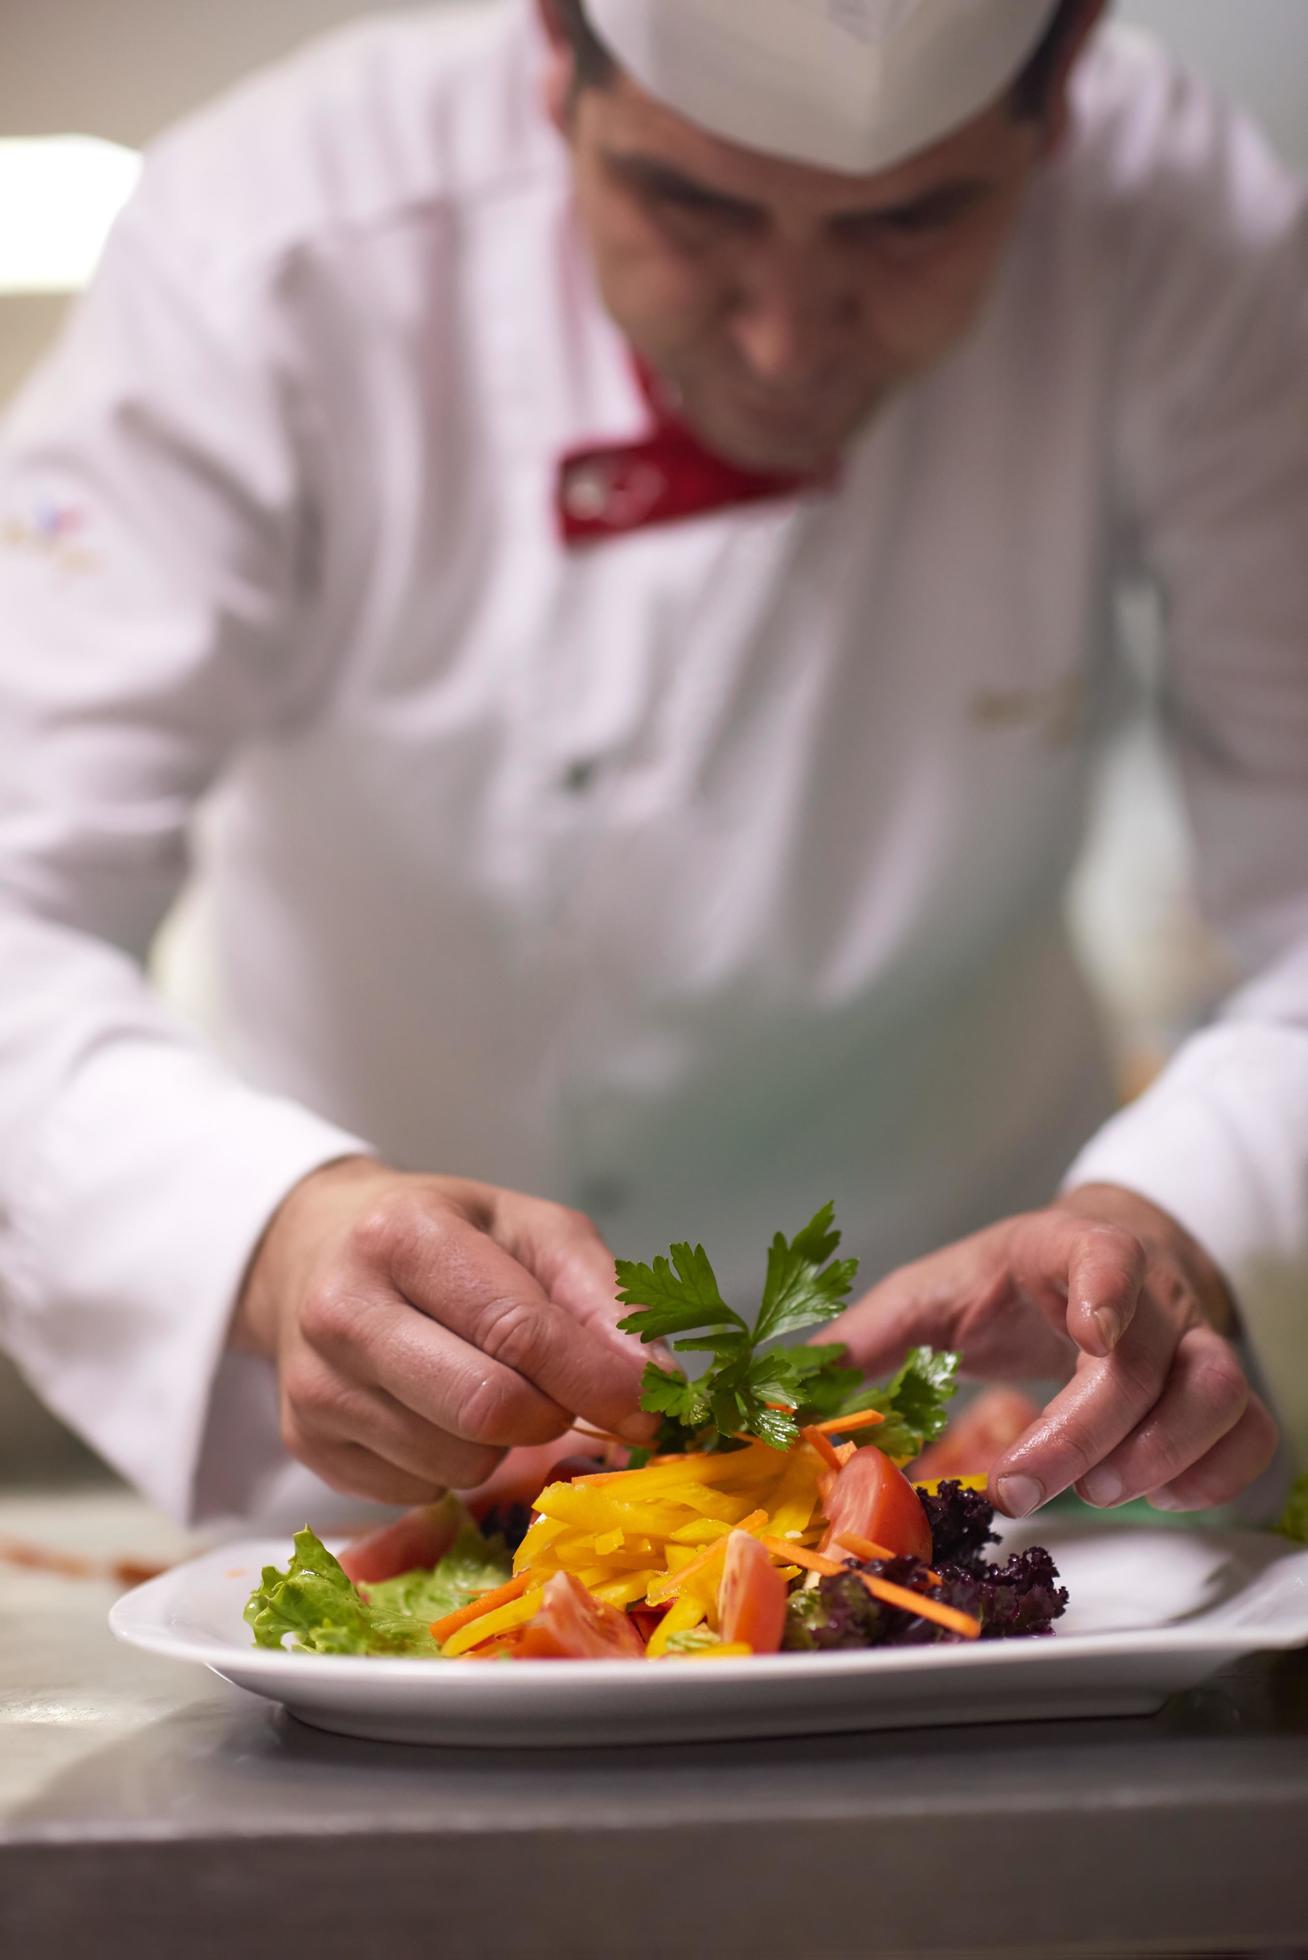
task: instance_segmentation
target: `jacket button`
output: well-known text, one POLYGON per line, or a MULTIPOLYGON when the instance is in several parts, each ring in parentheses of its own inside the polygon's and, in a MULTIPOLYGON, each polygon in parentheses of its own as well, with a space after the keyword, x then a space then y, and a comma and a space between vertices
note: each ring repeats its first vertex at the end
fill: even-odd
POLYGON ((562 776, 562 787, 568 793, 574 795, 583 795, 593 788, 600 772, 601 764, 597 758, 578 758, 567 767, 562 776))

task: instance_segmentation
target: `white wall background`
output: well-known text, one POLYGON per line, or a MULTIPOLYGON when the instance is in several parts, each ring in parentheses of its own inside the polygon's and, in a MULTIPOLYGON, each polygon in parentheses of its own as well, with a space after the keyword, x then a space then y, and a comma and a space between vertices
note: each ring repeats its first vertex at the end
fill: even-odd
MULTIPOLYGON (((0 0, 0 136, 80 131, 140 146, 167 123, 236 78, 345 19, 385 9, 371 0, 0 0)), ((1183 829, 1147 734, 1125 743, 1108 779, 1095 841, 1080 884, 1074 912, 1085 942, 1094 949, 1106 995, 1122 1032, 1126 1073, 1145 1071, 1202 997, 1208 953, 1189 910, 1183 829)), ((1254 111, 1286 158, 1308 170, 1308 0, 1119 0, 1118 14, 1152 30, 1254 111)), ((11 392, 58 326, 63 304, 55 299, 0 299, 0 403, 11 392)), ((0 1472, 36 1462, 43 1434, 30 1409, 22 1416, 0 1361, 0 1472)), ((1308 1382, 1300 1330, 1286 1329, 1279 1369, 1308 1382)), ((63 1447, 51 1426, 43 1436, 47 1462, 63 1447)), ((1308 1448, 1308 1389, 1298 1416, 1308 1448)), ((476 4, 478 0, 410 0, 412 4, 476 4)))

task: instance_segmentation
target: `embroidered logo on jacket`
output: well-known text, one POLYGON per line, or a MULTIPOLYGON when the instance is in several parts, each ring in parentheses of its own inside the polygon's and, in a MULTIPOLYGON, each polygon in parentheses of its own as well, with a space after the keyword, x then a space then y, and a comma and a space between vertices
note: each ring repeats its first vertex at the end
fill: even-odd
POLYGON ((86 576, 100 569, 102 560, 81 541, 89 523, 86 513, 75 506, 40 497, 26 517, 12 516, 0 521, 0 547, 17 552, 30 552, 43 558, 57 569, 72 576, 86 576))

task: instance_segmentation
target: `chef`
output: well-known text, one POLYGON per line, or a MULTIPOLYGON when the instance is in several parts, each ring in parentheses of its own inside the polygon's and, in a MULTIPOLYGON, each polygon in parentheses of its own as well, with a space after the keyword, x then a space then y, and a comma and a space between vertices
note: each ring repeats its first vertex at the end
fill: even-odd
POLYGON ((43 1398, 127 1477, 178 1515, 339 1518, 342 1497, 415 1505, 487 1477, 511 1446, 547 1444, 577 1418, 639 1438, 639 1350, 617 1331, 611 1259, 703 1239, 729 1298, 756 1298, 765 1243, 832 1197, 872 1290, 835 1330, 874 1373, 917 1340, 958 1346, 975 1376, 1055 1381, 1052 1400, 995 1464, 992 1491, 1016 1515, 1074 1484, 1090 1502, 1188 1509, 1236 1499, 1267 1467, 1277 1432, 1248 1375, 1262 1319, 1308 1284, 1308 442, 1305 198, 1244 123, 1087 0, 517 0, 462 16, 420 11, 346 32, 254 82, 158 143, 88 299, 6 425, 0 488, 0 1327, 43 1398), (1240 973, 1231 997, 1143 1098, 1119 1114, 1061 912, 1097 758, 1123 702, 1113 597, 1139 575, 1163 595, 1169 729, 1189 802, 1201 896, 1240 973), (151 992, 145 958, 189 875, 214 979, 203 1030, 151 992))

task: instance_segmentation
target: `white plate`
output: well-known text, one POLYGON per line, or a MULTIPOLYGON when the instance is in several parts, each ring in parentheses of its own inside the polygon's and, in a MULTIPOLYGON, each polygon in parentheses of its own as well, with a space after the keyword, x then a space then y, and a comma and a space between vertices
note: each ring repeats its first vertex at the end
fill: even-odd
POLYGON ((1052 1551, 1073 1600, 1052 1638, 823 1655, 788 1655, 708 1662, 527 1662, 488 1664, 324 1656, 255 1648, 241 1611, 264 1563, 286 1564, 286 1541, 244 1541, 205 1555, 130 1592, 114 1605, 109 1624, 118 1638, 160 1654, 203 1664, 238 1687, 283 1704, 301 1720, 329 1731, 391 1741, 496 1748, 579 1746, 870 1730, 932 1724, 1146 1713, 1243 1653, 1308 1644, 1308 1550, 1270 1536, 1052 1519, 1005 1533, 1006 1550, 1041 1541, 1052 1551))

